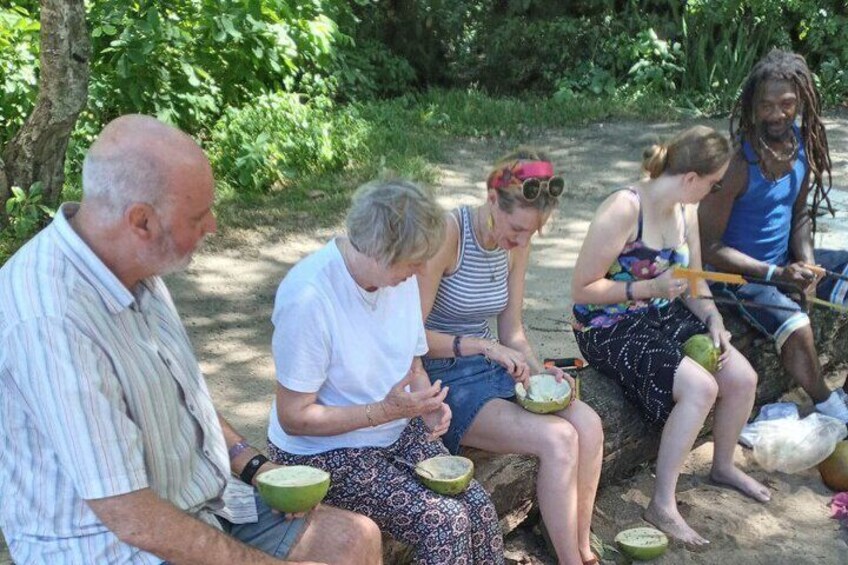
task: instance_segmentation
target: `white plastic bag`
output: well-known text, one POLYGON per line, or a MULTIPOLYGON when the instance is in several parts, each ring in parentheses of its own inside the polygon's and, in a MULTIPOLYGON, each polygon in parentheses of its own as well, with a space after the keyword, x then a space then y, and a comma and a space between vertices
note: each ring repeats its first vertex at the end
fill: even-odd
POLYGON ((848 435, 845 422, 818 413, 813 413, 803 419, 783 419, 759 421, 749 426, 754 457, 761 467, 768 471, 776 470, 786 473, 795 473, 817 465, 832 453, 837 443, 848 435))
POLYGON ((753 442, 757 435, 758 423, 768 420, 779 420, 784 419, 799 420, 800 418, 797 405, 790 402, 782 402, 763 405, 760 409, 759 413, 753 422, 746 424, 743 428, 738 439, 739 443, 750 450, 753 446, 753 442))

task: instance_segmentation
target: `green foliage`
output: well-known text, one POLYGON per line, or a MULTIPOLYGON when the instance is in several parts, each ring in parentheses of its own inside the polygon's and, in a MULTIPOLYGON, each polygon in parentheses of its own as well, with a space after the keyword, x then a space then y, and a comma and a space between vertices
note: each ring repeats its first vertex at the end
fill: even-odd
POLYGON ((366 100, 396 96, 405 92, 416 79, 415 71, 406 59, 392 53, 383 43, 373 40, 362 40, 342 48, 338 60, 338 70, 334 73, 337 83, 337 96, 345 101, 366 100))
POLYGON ((523 141, 547 129, 612 117, 669 117, 675 110, 648 98, 619 98, 591 96, 576 96, 568 100, 537 97, 493 97, 476 90, 452 89, 410 94, 388 100, 335 106, 327 99, 316 99, 306 102, 289 92, 267 95, 240 109, 228 112, 213 129, 207 147, 218 178, 232 196, 296 190, 315 184, 312 180, 338 174, 366 180, 385 170, 420 180, 433 180, 433 169, 430 164, 445 158, 443 150, 447 141, 459 138, 508 138, 517 142, 523 141))
POLYGON ((813 69, 817 69, 818 87, 825 104, 831 106, 840 104, 848 105, 848 33, 848 2, 841 0, 819 1, 805 0, 798 3, 801 16, 798 26, 798 36, 804 51, 813 69))
POLYGON ((327 98, 317 98, 305 103, 294 93, 277 93, 259 97, 256 101, 241 109, 228 111, 212 130, 209 146, 209 154, 218 178, 231 186, 247 192, 266 191, 276 185, 283 187, 306 175, 341 170, 361 147, 364 133, 364 125, 353 108, 345 110, 336 109, 327 98))
MULTIPOLYGON (((827 106, 847 103, 848 94, 848 4, 845 0, 582 0, 555 3, 548 0, 354 0, 90 0, 86 3, 93 50, 89 101, 69 146, 68 177, 76 185, 83 153, 105 122, 124 112, 152 113, 194 134, 207 145, 223 183, 239 195, 306 194, 300 188, 311 182, 354 182, 387 168, 418 178, 429 178, 446 140, 458 137, 505 137, 519 141, 533 130, 612 117, 668 115, 673 105, 709 113, 727 111, 752 64, 774 45, 794 49, 807 57, 827 106)), ((9 140, 31 110, 37 92, 39 3, 34 0, 14 0, 0 9, 0 147, 9 140)))
POLYGON ((472 2, 465 0, 402 0, 391 2, 380 2, 376 0, 359 0, 355 9, 356 27, 351 32, 358 42, 379 41, 393 54, 407 61, 414 71, 419 83, 433 86, 448 83, 452 77, 447 63, 455 59, 457 50, 461 49, 467 34, 473 32, 473 27, 495 3, 491 0, 472 2))
POLYGON ((590 20, 567 17, 560 17, 549 20, 533 20, 523 15, 504 17, 495 15, 479 30, 465 54, 458 61, 455 66, 458 72, 463 72, 489 91, 500 93, 515 93, 529 90, 534 91, 544 90, 569 70, 591 62, 594 54, 592 50, 578 47, 565 49, 564 46, 587 46, 588 34, 594 30, 590 20))
POLYGON ((142 0, 132 3, 115 0, 101 1, 90 4, 89 15, 94 51, 92 70, 90 113, 98 123, 129 111, 150 113, 190 131, 198 131, 210 126, 226 107, 237 106, 264 92, 281 90, 322 93, 330 88, 326 80, 334 60, 333 53, 336 43, 346 40, 319 0, 300 2, 283 0, 142 0))
POLYGON ((39 52, 38 37, 40 26, 36 15, 31 14, 24 5, 14 5, 10 8, 0 8, 0 148, 10 139, 22 124, 32 109, 37 92, 37 73, 39 52))
POLYGON ((5 230, 12 240, 24 241, 37 231, 44 224, 45 220, 53 216, 55 211, 42 204, 43 191, 41 182, 36 182, 27 192, 16 186, 11 187, 12 196, 5 202, 5 210, 8 217, 9 223, 5 230))
POLYGON ((639 32, 631 47, 631 55, 636 61, 629 70, 628 74, 636 88, 659 94, 669 94, 676 90, 677 85, 684 73, 684 69, 681 65, 683 54, 680 44, 659 39, 653 28, 639 32))
POLYGON ((791 48, 789 35, 784 28, 774 23, 782 14, 786 3, 770 0, 718 0, 714 1, 698 0, 687 4, 686 10, 681 19, 682 40, 686 46, 686 72, 682 77, 682 88, 696 105, 710 112, 729 109, 736 98, 742 83, 754 64, 773 47, 791 48))

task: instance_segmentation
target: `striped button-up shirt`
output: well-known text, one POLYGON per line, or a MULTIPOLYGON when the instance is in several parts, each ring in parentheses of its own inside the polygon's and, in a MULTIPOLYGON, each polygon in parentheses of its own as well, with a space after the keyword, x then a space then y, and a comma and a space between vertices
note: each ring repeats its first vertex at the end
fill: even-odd
POLYGON ((161 559, 119 541, 94 514, 85 501, 124 494, 146 488, 207 523, 220 529, 215 513, 236 522, 256 521, 251 487, 231 479, 227 451, 221 427, 187 335, 162 279, 153 276, 129 291, 78 236, 67 220, 78 208, 73 204, 64 204, 53 222, 19 251, 0 270, 0 446, 0 523, 14 559, 22 563, 161 563, 161 559))

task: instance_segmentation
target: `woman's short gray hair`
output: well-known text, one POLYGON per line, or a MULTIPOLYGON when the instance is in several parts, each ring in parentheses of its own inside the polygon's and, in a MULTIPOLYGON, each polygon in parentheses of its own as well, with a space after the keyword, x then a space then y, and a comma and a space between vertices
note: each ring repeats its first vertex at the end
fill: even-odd
POLYGON ((426 261, 436 254, 443 241, 445 229, 444 211, 435 200, 430 190, 418 184, 404 180, 367 182, 355 192, 346 220, 346 226, 349 239, 355 249, 387 266, 393 265, 401 261, 426 261))

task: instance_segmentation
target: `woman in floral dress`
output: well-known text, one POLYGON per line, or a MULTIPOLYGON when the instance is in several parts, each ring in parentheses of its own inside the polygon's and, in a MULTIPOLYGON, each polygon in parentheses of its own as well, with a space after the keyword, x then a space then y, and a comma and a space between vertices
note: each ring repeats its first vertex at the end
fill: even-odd
MULTIPOLYGON (((612 194, 598 209, 576 263, 572 284, 576 340, 582 353, 592 366, 615 379, 622 386, 625 396, 638 406, 644 419, 663 428, 656 468, 656 489, 643 517, 670 535, 694 546, 709 543, 686 523, 676 507, 675 491, 681 468, 710 410, 715 406, 714 451, 710 480, 728 485, 763 503, 771 497, 768 489, 733 465, 733 455, 738 436, 752 409, 758 376, 748 362, 731 344, 721 316, 712 301, 686 296, 687 280, 671 278, 673 266, 702 269, 696 204, 706 195, 721 188, 720 181, 729 165, 730 147, 728 140, 709 128, 697 126, 683 132, 664 145, 656 145, 645 151, 643 167, 650 178, 612 194), (721 351, 717 373, 712 374, 682 353, 681 346, 690 336, 706 332, 721 351)), ((709 287, 700 279, 696 296, 710 297, 709 287)))

